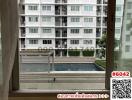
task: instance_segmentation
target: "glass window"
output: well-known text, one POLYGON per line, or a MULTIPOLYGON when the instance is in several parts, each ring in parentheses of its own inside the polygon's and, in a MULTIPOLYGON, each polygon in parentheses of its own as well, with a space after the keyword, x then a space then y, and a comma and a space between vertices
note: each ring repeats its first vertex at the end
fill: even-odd
POLYGON ((51 6, 45 5, 43 5, 42 8, 42 10, 47 11, 51 11, 51 6))
POLYGON ((120 29, 115 29, 115 33, 119 33, 118 34, 120 33, 120 29))
POLYGON ((84 7, 84 11, 93 11, 93 6, 91 5, 85 5, 84 7))
POLYGON ((84 22, 93 22, 93 18, 84 18, 84 22))
POLYGON ((127 9, 132 9, 132 2, 127 2, 127 9))
POLYGON ((80 6, 71 6, 71 11, 79 11, 80 10, 80 6))
POLYGON ((74 17, 76 18, 71 18, 71 22, 80 22, 80 18, 78 18, 74 17))
POLYGON ((71 33, 74 34, 78 34, 79 33, 79 29, 71 29, 71 33))
POLYGON ((116 18, 115 22, 116 20, 116 24, 117 23, 121 22, 121 18, 116 18))
POLYGON ((121 11, 121 6, 117 6, 116 9, 116 11, 121 11))
POLYGON ((36 16, 30 16, 29 18, 29 22, 38 22, 38 17, 36 16))
POLYGON ((43 40, 43 44, 52 44, 52 40, 43 40))
POLYGON ((84 33, 87 33, 85 34, 89 33, 93 33, 93 29, 84 29, 84 33))
POLYGON ((127 45, 125 47, 125 52, 130 52, 130 47, 131 46, 127 45))
POLYGON ((130 42, 130 38, 131 36, 130 35, 126 35, 126 42, 130 42))
POLYGON ((91 40, 84 40, 83 43, 86 44, 92 44, 93 41, 91 40))
POLYGON ((29 28, 29 33, 38 33, 38 28, 29 28))
POLYGON ((79 40, 72 40, 71 39, 70 44, 79 44, 79 40))
POLYGON ((38 44, 38 40, 34 39, 36 40, 29 40, 29 44, 38 44))
POLYGON ((118 39, 115 35, 115 41, 116 39, 115 44, 114 55, 114 59, 115 69, 113 70, 124 71, 130 71, 132 74, 132 48, 131 50, 132 45, 131 34, 132 34, 131 30, 132 24, 132 16, 131 18, 132 14, 131 16, 132 9, 131 11, 132 6, 131 3, 132 5, 132 0, 126 0, 123 2, 125 2, 124 6, 125 5, 123 9, 122 9, 124 13, 123 12, 122 18, 123 20, 121 26, 121 33, 118 39), (117 44, 116 41, 119 40, 119 41, 117 44))
POLYGON ((29 7, 28 5, 28 10, 38 10, 38 6, 36 5, 30 5, 29 7))
POLYGON ((42 16, 42 21, 45 22, 51 22, 51 17, 47 16, 49 17, 45 16, 42 16))
POLYGON ((130 20, 131 20, 132 14, 131 13, 127 13, 127 19, 130 20))
POLYGON ((42 33, 51 33, 51 29, 49 29, 43 28, 42 31, 42 33))

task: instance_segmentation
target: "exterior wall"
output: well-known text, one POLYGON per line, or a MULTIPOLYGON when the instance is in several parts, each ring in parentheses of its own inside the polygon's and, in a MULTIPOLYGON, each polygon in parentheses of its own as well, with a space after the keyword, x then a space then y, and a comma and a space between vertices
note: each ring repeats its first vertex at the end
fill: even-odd
POLYGON ((131 24, 132 17, 131 16, 129 20, 128 17, 127 13, 128 14, 129 12, 132 16, 132 11, 131 13, 132 9, 131 11, 132 8, 128 9, 127 6, 128 6, 128 2, 131 2, 132 4, 132 1, 131 0, 127 0, 129 1, 126 1, 125 11, 124 15, 123 26, 122 39, 121 37, 122 41, 121 47, 122 53, 122 59, 132 59, 132 34, 131 36, 132 29, 130 28, 131 29, 127 29, 127 26, 131 24), (126 46, 129 46, 130 47, 128 53, 126 50, 126 46), (125 36, 129 35, 130 40, 128 41, 127 37, 125 36))
POLYGON ((35 39, 33 38, 28 39, 30 38, 26 39, 26 44, 25 42, 26 46, 26 49, 53 49, 51 48, 56 49, 54 48, 55 46, 55 40, 51 38, 49 40, 52 40, 52 44, 45 44, 44 46, 43 41, 43 40, 47 40, 49 39, 40 39, 39 37, 38 42, 38 44, 29 44, 29 40, 35 39))
POLYGON ((119 40, 121 35, 122 22, 123 18, 122 20, 123 15, 124 5, 124 0, 116 0, 116 7, 121 7, 121 10, 120 11, 116 11, 116 18, 121 18, 121 21, 120 22, 116 22, 115 25, 115 29, 120 29, 120 32, 119 33, 115 33, 115 37, 118 41, 119 40))

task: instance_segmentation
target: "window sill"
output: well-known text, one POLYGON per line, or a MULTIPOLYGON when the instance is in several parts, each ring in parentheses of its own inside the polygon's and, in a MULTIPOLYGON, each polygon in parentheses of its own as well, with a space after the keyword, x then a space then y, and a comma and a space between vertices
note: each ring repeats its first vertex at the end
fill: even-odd
POLYGON ((62 93, 64 93, 69 94, 70 92, 70 94, 73 93, 75 94, 76 92, 80 93, 93 94, 108 94, 109 96, 110 92, 109 90, 35 90, 23 89, 21 90, 13 91, 9 93, 9 97, 48 97, 53 96, 57 97, 57 94, 62 93))

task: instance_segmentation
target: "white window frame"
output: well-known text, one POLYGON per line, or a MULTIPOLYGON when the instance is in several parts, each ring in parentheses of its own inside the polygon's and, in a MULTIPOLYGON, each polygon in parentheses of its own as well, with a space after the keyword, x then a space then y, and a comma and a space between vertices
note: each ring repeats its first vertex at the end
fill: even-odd
POLYGON ((73 44, 78 45, 79 44, 79 40, 70 40, 70 44, 75 45, 73 44))
POLYGON ((36 39, 30 39, 29 42, 29 44, 35 45, 38 44, 38 40, 36 39))
POLYGON ((39 10, 38 9, 38 5, 28 5, 28 10, 35 11, 39 10))
POLYGON ((70 33, 73 34, 79 34, 80 33, 80 29, 70 29, 70 33))
POLYGON ((38 28, 36 27, 29 27, 31 28, 27 28, 29 29, 29 33, 38 33, 38 28))
POLYGON ((52 44, 52 40, 43 40, 43 42, 42 40, 43 44, 52 44))
POLYGON ((78 17, 71 17, 71 22, 80 22, 80 18, 78 17))

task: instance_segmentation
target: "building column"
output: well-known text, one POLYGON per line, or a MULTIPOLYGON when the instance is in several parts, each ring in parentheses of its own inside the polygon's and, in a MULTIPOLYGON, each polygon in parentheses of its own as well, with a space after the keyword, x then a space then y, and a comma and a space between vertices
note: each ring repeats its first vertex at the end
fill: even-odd
POLYGON ((84 51, 80 50, 80 57, 83 57, 83 52, 84 51))

